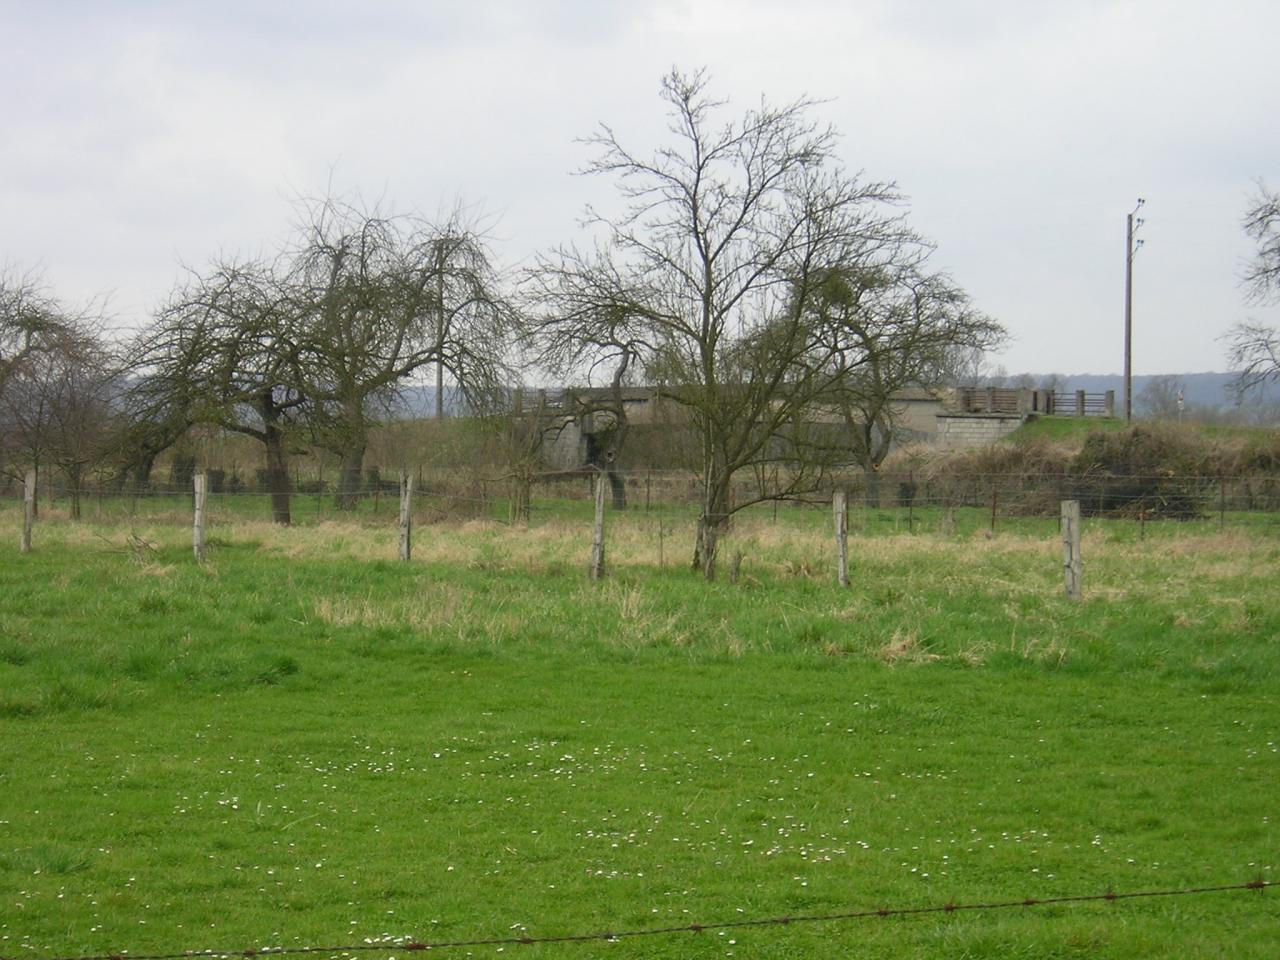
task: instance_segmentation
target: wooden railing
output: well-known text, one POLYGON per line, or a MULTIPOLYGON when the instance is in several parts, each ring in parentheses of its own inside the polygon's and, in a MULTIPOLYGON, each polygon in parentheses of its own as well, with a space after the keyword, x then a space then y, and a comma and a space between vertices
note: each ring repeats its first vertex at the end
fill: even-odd
POLYGON ((1082 391, 1060 392, 1022 388, 960 387, 956 391, 956 405, 960 413, 1008 416, 1023 416, 1033 414, 1076 416, 1114 417, 1114 391, 1092 392, 1082 391))

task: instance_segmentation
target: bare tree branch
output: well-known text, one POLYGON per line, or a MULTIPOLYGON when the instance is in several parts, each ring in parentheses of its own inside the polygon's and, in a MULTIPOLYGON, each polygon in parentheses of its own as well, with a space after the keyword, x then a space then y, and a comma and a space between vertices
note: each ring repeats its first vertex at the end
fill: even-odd
POLYGON ((641 375, 677 404, 699 439, 702 506, 694 564, 713 577, 717 534, 734 511, 733 478, 744 469, 776 478, 761 487, 763 497, 796 495, 819 484, 838 452, 813 417, 848 375, 849 346, 820 324, 814 297, 833 268, 868 272, 918 258, 925 246, 903 223, 896 187, 845 173, 835 160, 836 133, 810 119, 814 101, 759 105, 736 119, 724 119, 725 105, 709 95, 707 74, 673 71, 662 80, 671 140, 646 155, 632 149, 607 125, 586 141, 597 153, 583 172, 612 177, 623 205, 613 216, 588 209, 587 224, 602 233, 601 245, 587 253, 570 246, 541 259, 526 284, 542 359, 551 368, 620 383, 623 376, 641 375), (783 461, 790 465, 786 472, 755 469, 783 461))

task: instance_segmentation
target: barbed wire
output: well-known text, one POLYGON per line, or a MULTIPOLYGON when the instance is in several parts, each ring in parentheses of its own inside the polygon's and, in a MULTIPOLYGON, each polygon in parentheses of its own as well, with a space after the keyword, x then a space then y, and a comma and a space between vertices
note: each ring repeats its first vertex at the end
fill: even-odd
MULTIPOLYGON (((997 481, 1121 481, 1158 479, 1209 483, 1278 480, 1276 473, 1266 471, 1219 473, 1175 473, 1156 471, 1144 473, 1028 471, 989 471, 936 474, 919 471, 895 469, 876 472, 879 477, 906 480, 910 478, 921 484, 945 479, 986 483, 997 481)), ((583 482, 603 473, 633 481, 644 479, 698 481, 701 474, 687 468, 616 468, 603 470, 589 466, 557 470, 539 470, 529 475, 539 482, 583 482)), ((411 468, 414 478, 434 479, 463 476, 492 483, 510 480, 516 475, 509 471, 485 472, 468 465, 411 468)), ((177 486, 190 493, 190 477, 180 480, 152 480, 133 486, 132 482, 104 484, 87 480, 81 487, 86 490, 109 490, 120 493, 177 486)), ((395 489, 399 471, 370 469, 371 478, 362 477, 358 486, 364 489, 395 489)), ((321 483, 331 491, 337 482, 331 475, 311 473, 289 477, 293 487, 321 483)), ((824 475, 827 483, 856 481, 866 475, 864 470, 834 470, 824 475)), ((207 471, 220 474, 229 484, 236 477, 244 488, 262 486, 258 478, 247 480, 239 474, 228 474, 224 471, 207 471)), ((0 476, 20 488, 23 477, 9 472, 0 476)), ((742 477, 752 476, 750 470, 742 470, 742 477)), ((772 472, 765 472, 765 479, 774 479, 772 472)))
MULTIPOLYGON (((868 533, 874 520, 928 530, 932 511, 985 511, 992 533, 999 521, 1040 519, 1057 523, 1061 499, 1080 499, 1086 517, 1155 523, 1170 520, 1265 528, 1280 526, 1280 478, 1264 474, 1225 476, 1109 475, 1089 478, 997 472, 937 479, 896 472, 880 475, 878 489, 869 489, 858 477, 839 485, 849 493, 849 511, 868 518, 859 525, 868 533)), ((414 515, 428 522, 467 520, 511 521, 498 516, 509 502, 525 504, 516 521, 558 506, 589 503, 591 484, 601 471, 586 469, 536 474, 525 487, 514 476, 465 475, 435 467, 415 470, 414 515)), ((73 491, 55 478, 46 482, 41 501, 57 510, 70 510, 72 516, 119 522, 182 522, 186 504, 193 502, 193 490, 162 483, 135 489, 96 485, 73 491)), ((362 520, 395 513, 399 498, 399 483, 371 478, 356 488, 340 492, 332 482, 296 482, 286 494, 296 521, 324 518, 362 520)), ((630 513, 670 518, 691 516, 701 507, 697 480, 687 470, 635 469, 615 471, 615 494, 628 503, 630 513)), ((780 508, 820 510, 830 508, 832 493, 828 487, 800 496, 767 497, 749 481, 734 484, 736 503, 750 502, 745 516, 759 516, 771 509, 776 519, 780 508)), ((224 484, 207 492, 210 524, 247 516, 242 505, 264 503, 275 494, 258 484, 224 484)), ((21 508, 20 490, 0 484, 0 513, 21 508)))
MULTIPOLYGON (((273 946, 232 950, 214 948, 151 954, 133 954, 126 951, 100 954, 24 957, 23 960, 190 960, 194 958, 256 957, 325 954, 349 954, 374 951, 402 950, 408 952, 476 947, 564 943, 613 942, 629 939, 752 928, 969 912, 991 911, 1045 906, 1191 896, 1252 890, 1262 892, 1280 882, 1258 879, 1242 883, 1139 891, 1035 897, 989 902, 948 903, 909 907, 885 907, 814 914, 786 915, 652 927, 540 936, 521 935, 433 941, 407 938, 393 941, 376 941, 328 946, 273 946)), ((15 957, 0 956, 0 960, 19 960, 15 957)))
MULTIPOLYGON (((847 501, 850 512, 880 512, 886 514, 949 510, 994 513, 1000 519, 1057 519, 1061 499, 1080 500, 1088 516, 1103 519, 1160 521, 1166 519, 1258 523, 1267 514, 1280 514, 1280 490, 1270 498, 1227 497, 1184 506, 1176 495, 1163 502, 1149 496, 1108 493, 1100 507, 1097 498, 1046 491, 1028 492, 1024 496, 1001 495, 993 506, 991 498, 919 496, 905 502, 886 495, 878 503, 854 496, 847 501)), ((80 510, 85 516, 139 518, 186 517, 191 493, 161 492, 135 498, 82 496, 80 510)), ((355 519, 396 513, 398 495, 355 493, 359 506, 334 504, 332 493, 291 493, 290 508, 301 515, 322 514, 355 519)), ((450 517, 466 506, 485 511, 504 508, 509 499, 505 490, 487 496, 439 491, 415 491, 412 508, 450 517)), ((625 513, 695 515, 702 505, 690 499, 636 497, 633 492, 627 497, 625 513)), ((253 492, 219 492, 206 495, 209 511, 234 504, 262 503, 263 512, 268 512, 270 494, 253 492)), ((587 497, 567 497, 544 494, 528 500, 534 510, 552 508, 558 503, 590 507, 587 497)), ((776 500, 778 509, 831 510, 831 500, 790 498, 776 500)), ((41 507, 65 511, 72 498, 60 492, 41 498, 41 507)), ((20 512, 23 504, 19 498, 0 496, 0 511, 20 512)), ((748 516, 771 510, 776 501, 766 500, 745 507, 748 516)), ((239 505, 230 516, 246 517, 239 505)))
MULTIPOLYGON (((1155 503, 1162 497, 1197 498, 1210 507, 1263 501, 1272 504, 1280 502, 1280 478, 1259 480, 1260 492, 1229 490, 1224 493, 1217 487, 1203 492, 1192 488, 1195 478, 1139 477, 1067 482, 1022 482, 1007 487, 957 482, 939 491, 936 485, 917 482, 914 487, 882 479, 880 495, 857 486, 846 487, 852 505, 866 498, 878 498, 885 507, 914 505, 989 506, 993 492, 1008 504, 1042 498, 1085 498, 1102 495, 1111 500, 1155 503), (1130 489, 1137 483, 1152 483, 1153 489, 1130 489)), ((319 489, 303 486, 284 491, 253 487, 224 487, 207 491, 208 498, 266 498, 278 492, 299 500, 340 496, 365 500, 398 498, 397 488, 359 487, 344 491, 330 486, 319 489)), ((129 502, 190 500, 193 490, 159 486, 137 491, 85 487, 76 492, 57 484, 43 489, 41 499, 68 500, 76 496, 83 502, 106 500, 129 502)), ((462 487, 428 483, 415 486, 414 497, 473 499, 502 498, 514 485, 511 481, 478 479, 462 487), (478 488, 489 488, 487 494, 467 493, 478 488)), ((736 488, 740 495, 765 502, 830 504, 830 488, 802 494, 762 495, 750 487, 736 488)), ((587 499, 587 490, 583 482, 558 480, 531 484, 531 489, 554 494, 572 490, 580 495, 560 497, 564 499, 587 499)), ((697 505, 700 495, 671 496, 679 492, 671 484, 651 487, 654 501, 697 505)), ((0 492, 0 502, 21 503, 21 489, 0 492)), ((628 480, 628 498, 644 495, 645 487, 628 480)), ((680 490, 696 491, 696 485, 687 481, 679 484, 680 490)))

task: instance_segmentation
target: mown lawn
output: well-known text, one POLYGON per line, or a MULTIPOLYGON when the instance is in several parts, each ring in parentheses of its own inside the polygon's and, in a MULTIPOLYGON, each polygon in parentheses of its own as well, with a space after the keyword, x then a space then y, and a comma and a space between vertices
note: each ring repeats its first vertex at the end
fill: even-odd
MULTIPOLYGON (((1141 541, 1129 527, 1086 523, 1086 602, 1061 598, 1060 557, 1052 528, 984 535, 975 521, 950 540, 924 531, 854 539, 852 589, 834 586, 824 517, 786 512, 741 523, 725 549, 745 553, 741 582, 705 584, 682 568, 692 531, 676 516, 661 530, 641 513, 611 526, 609 579, 588 583, 581 518, 562 515, 528 529, 481 523, 419 527, 413 563, 398 564, 390 527, 326 523, 284 531, 229 515, 212 530, 211 562, 197 568, 181 527, 43 524, 33 554, 19 557, 13 514, 0 515, 0 955, 7 957, 347 943, 570 933, 781 915, 1277 879, 1280 764, 1280 541, 1259 530, 1163 526, 1141 541)), ((623 942, 507 947, 541 957, 1143 957, 1271 957, 1280 938, 1280 908, 1273 891, 685 934, 623 942)), ((495 956, 498 947, 446 954, 495 956)))

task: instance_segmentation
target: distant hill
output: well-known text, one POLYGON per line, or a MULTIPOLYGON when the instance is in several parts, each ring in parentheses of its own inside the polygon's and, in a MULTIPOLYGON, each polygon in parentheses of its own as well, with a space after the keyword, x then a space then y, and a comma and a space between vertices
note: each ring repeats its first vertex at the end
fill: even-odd
MULTIPOLYGON (((393 404, 392 409, 397 416, 412 418, 429 418, 434 416, 436 407, 436 392, 433 385, 409 385, 401 388, 397 402, 393 404)), ((466 407, 463 399, 455 389, 446 387, 444 391, 444 407, 446 416, 454 417, 466 413, 466 407)))
MULTIPOLYGON (((1186 406, 1213 409, 1228 409, 1237 405, 1230 387, 1236 375, 1229 373, 1203 372, 1199 373, 1181 373, 1157 376, 1149 375, 1133 377, 1133 395, 1135 403, 1152 382, 1171 378, 1182 385, 1186 406)), ((1087 374, 1053 375, 1031 374, 1031 379, 1036 386, 1046 383, 1051 376, 1062 377, 1060 390, 1067 391, 1084 390, 1090 392, 1115 391, 1118 407, 1122 402, 1124 382, 1121 374, 1087 374)), ((1280 402, 1280 390, 1275 383, 1266 388, 1254 391, 1246 399, 1245 406, 1261 406, 1280 402)))

